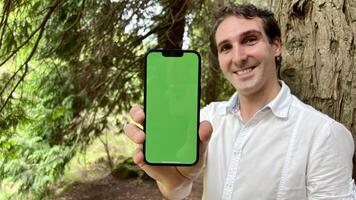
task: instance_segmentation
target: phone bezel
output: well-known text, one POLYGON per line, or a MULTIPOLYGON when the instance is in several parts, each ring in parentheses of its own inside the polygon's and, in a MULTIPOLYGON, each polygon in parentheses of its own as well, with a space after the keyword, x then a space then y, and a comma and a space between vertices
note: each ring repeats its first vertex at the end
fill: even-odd
MULTIPOLYGON (((150 165, 173 166, 191 166, 196 164, 199 160, 199 140, 200 142, 199 135, 200 113, 201 83, 201 58, 200 54, 196 51, 195 50, 165 49, 153 49, 148 51, 147 51, 144 58, 145 62, 144 73, 144 111, 146 114, 146 108, 147 86, 147 58, 150 53, 162 53, 163 56, 168 55, 166 56, 173 57, 180 57, 184 55, 186 53, 193 53, 197 55, 198 59, 198 91, 197 106, 196 110, 197 114, 197 131, 196 135, 197 139, 196 150, 196 158, 194 162, 190 163, 165 163, 163 162, 159 163, 149 162, 146 158, 146 139, 143 145, 144 161, 145 163, 150 165), (173 55, 178 55, 176 56, 171 56, 173 55)), ((146 119, 143 124, 143 129, 146 134, 146 119)))

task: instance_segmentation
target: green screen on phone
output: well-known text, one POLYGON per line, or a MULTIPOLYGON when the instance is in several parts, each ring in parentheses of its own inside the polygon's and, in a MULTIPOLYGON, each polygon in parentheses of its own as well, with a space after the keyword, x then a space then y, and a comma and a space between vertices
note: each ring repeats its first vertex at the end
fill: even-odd
POLYGON ((144 147, 145 160, 147 164, 170 165, 191 165, 196 163, 198 159, 198 141, 200 86, 200 57, 197 52, 187 50, 183 51, 175 50, 152 50, 146 54, 145 101, 145 121, 144 128, 146 135, 144 147))

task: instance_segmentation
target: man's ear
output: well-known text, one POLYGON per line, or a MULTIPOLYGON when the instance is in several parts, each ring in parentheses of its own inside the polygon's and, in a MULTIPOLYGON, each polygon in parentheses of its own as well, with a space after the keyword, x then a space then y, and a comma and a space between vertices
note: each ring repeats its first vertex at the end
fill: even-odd
POLYGON ((282 46, 281 38, 277 37, 275 37, 272 42, 273 47, 274 51, 274 56, 277 57, 281 55, 281 44, 282 46))

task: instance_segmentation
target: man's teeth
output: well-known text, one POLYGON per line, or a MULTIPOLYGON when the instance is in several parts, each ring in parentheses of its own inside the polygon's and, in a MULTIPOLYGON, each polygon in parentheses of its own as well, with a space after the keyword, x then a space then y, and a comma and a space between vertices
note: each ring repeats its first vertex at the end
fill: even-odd
POLYGON ((248 73, 252 71, 253 69, 253 67, 249 67, 251 68, 245 68, 247 69, 240 70, 236 72, 238 75, 243 75, 248 73))

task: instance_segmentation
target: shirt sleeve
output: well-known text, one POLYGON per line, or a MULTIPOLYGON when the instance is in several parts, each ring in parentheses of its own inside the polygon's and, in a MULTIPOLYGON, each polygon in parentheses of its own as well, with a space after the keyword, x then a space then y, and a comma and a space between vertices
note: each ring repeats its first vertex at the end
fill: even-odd
POLYGON ((355 187, 352 178, 352 174, 353 166, 352 159, 354 151, 354 142, 351 133, 341 124, 335 121, 332 121, 324 126, 319 133, 316 134, 314 143, 311 147, 309 157, 307 172, 307 194, 309 200, 325 199, 332 200, 351 200, 356 199, 354 195, 355 193, 355 187))
POLYGON ((208 105, 204 107, 200 110, 200 122, 205 121, 210 121, 211 117, 210 115, 211 111, 210 112, 211 108, 211 104, 208 105))

